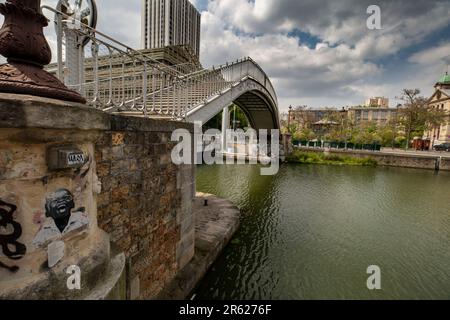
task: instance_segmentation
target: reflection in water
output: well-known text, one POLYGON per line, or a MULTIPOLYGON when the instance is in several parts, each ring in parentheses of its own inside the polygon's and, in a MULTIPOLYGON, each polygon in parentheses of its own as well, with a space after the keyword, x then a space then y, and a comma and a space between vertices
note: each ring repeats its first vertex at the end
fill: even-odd
POLYGON ((363 299, 450 298, 450 177, 450 173, 415 170, 384 168, 283 165, 277 177, 260 176, 259 166, 218 165, 198 167, 197 190, 231 199, 242 211, 241 226, 234 239, 204 279, 196 292, 198 299, 334 299, 363 299), (367 275, 366 270, 369 265, 379 265, 382 271, 382 291, 369 291, 366 286, 367 275))

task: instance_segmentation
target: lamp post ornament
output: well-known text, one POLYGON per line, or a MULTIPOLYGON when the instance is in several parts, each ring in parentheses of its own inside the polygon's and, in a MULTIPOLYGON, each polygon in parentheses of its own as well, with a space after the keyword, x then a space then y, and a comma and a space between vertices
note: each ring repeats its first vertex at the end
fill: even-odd
MULTIPOLYGON (((97 8, 94 0, 60 0, 57 5, 57 10, 65 16, 56 15, 55 20, 56 21, 57 35, 65 37, 66 51, 65 49, 66 57, 65 64, 68 71, 64 76, 65 84, 71 88, 76 88, 82 95, 84 92, 84 62, 85 58, 84 49, 85 45, 90 41, 89 37, 84 36, 82 32, 77 32, 83 30, 84 26, 95 28, 97 20, 97 8)), ((62 69, 58 69, 60 79, 62 79, 62 69)), ((59 61, 59 68, 62 68, 62 61, 59 61)), ((63 42, 61 38, 59 42, 63 42)))
POLYGON ((7 58, 7 64, 0 65, 0 92, 7 93, 26 94, 82 103, 87 101, 79 94, 69 89, 54 76, 44 70, 43 67, 51 62, 51 50, 43 34, 43 27, 47 26, 48 22, 45 16, 40 12, 40 0, 7 0, 5 4, 0 4, 0 13, 5 16, 4 24, 0 30, 0 54, 7 58))

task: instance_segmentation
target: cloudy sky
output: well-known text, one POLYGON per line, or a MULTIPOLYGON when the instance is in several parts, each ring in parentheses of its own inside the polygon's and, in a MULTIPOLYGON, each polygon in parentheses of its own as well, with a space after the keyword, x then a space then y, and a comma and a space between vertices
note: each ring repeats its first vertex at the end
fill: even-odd
MULTIPOLYGON (((396 106, 396 99, 402 88, 420 88, 425 95, 430 95, 434 84, 450 63, 450 0, 244 0, 191 0, 202 13, 202 31, 201 60, 205 68, 249 55, 260 64, 271 78, 277 91, 281 108, 285 109, 290 105, 306 105, 314 107, 358 105, 370 96, 386 96, 391 98, 391 105, 396 106), (366 12, 370 4, 377 4, 381 7, 382 30, 369 30, 365 24, 369 16, 366 12)), ((99 29, 136 48, 140 48, 140 0, 97 0, 99 11, 99 29)), ((47 28, 46 34, 54 39, 54 28, 47 28)), ((43 4, 55 5, 56 0, 42 0, 43 4)))

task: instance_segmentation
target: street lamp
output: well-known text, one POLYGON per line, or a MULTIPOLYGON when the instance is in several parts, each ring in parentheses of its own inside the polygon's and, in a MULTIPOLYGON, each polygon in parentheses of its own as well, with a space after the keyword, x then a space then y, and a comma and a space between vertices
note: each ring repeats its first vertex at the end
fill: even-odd
POLYGON ((288 130, 290 133, 290 126, 291 114, 293 107, 292 109, 292 105, 289 106, 288 117, 288 130))
POLYGON ((66 87, 54 76, 44 70, 43 67, 51 62, 51 51, 43 33, 43 27, 47 26, 48 22, 45 16, 40 11, 40 0, 8 0, 4 3, 0 4, 0 13, 5 16, 4 22, 0 32, 0 54, 7 58, 7 64, 0 65, 0 92, 8 93, 33 95, 76 102, 85 103, 86 101, 82 96, 66 87))
POLYGON ((340 112, 341 114, 341 127, 342 125, 341 137, 344 136, 345 140, 345 150, 347 150, 348 143, 347 142, 348 138, 347 137, 347 133, 345 129, 344 131, 344 121, 345 113, 347 112, 344 107, 343 107, 340 112), (345 133, 345 137, 344 135, 345 133))
POLYGON ((402 106, 402 104, 397 104, 396 109, 395 119, 394 126, 393 137, 392 144, 392 148, 394 151, 395 147, 395 140, 397 133, 397 132, 398 114, 399 110, 402 106))

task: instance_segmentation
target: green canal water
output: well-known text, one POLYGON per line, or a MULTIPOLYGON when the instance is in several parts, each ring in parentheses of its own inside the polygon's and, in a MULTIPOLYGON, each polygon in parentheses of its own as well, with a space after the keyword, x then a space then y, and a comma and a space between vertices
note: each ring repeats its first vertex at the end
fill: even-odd
POLYGON ((241 226, 234 238, 196 290, 196 299, 450 299, 450 173, 406 169, 301 165, 283 165, 278 175, 272 177, 261 176, 259 166, 239 165, 199 166, 197 173, 197 191, 212 193, 232 200, 242 211, 241 226), (371 291, 367 289, 367 267, 374 264, 381 268, 381 290, 371 291))

